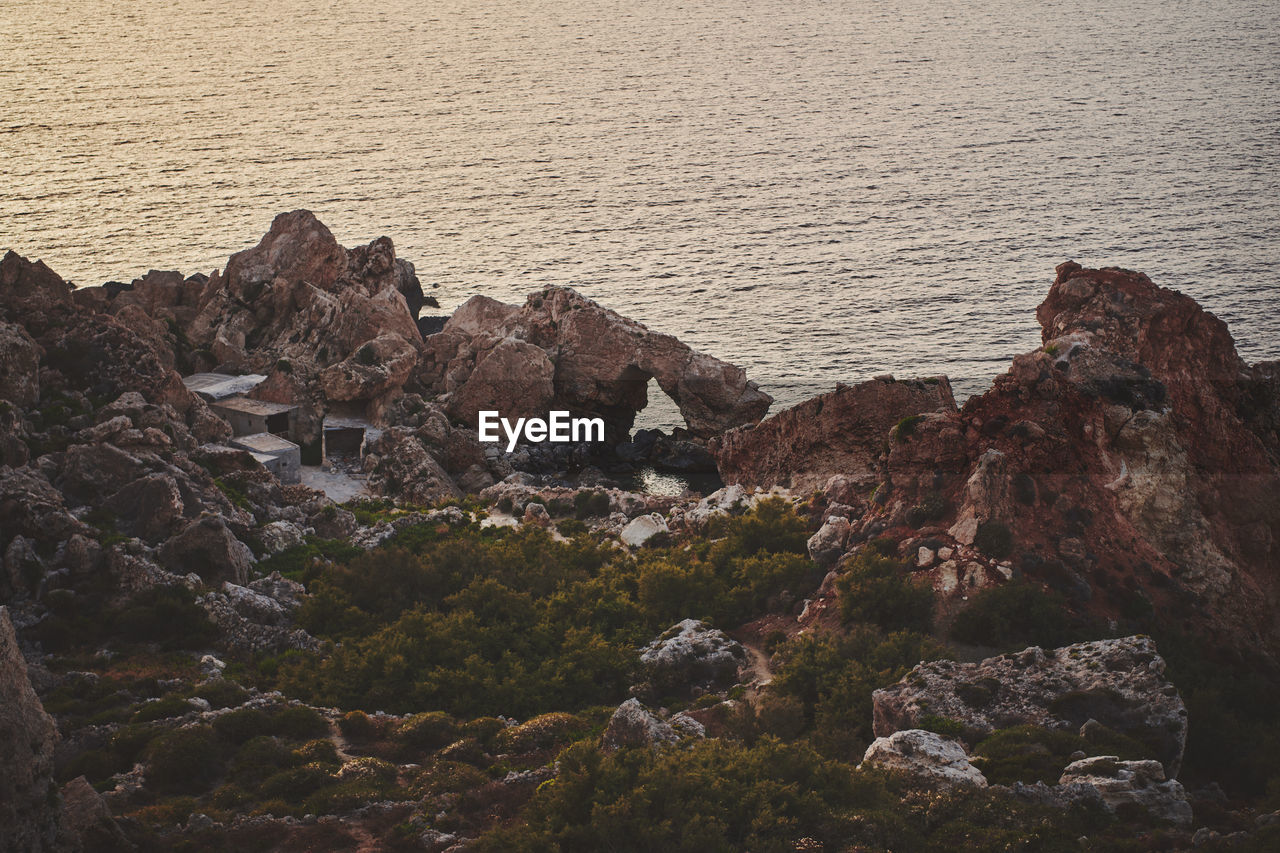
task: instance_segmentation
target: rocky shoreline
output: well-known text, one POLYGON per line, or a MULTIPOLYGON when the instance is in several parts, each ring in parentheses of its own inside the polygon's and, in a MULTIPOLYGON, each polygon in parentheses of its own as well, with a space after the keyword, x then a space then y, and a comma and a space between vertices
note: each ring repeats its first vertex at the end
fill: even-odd
MULTIPOLYGON (((772 400, 741 371, 558 286, 542 289, 518 307, 475 296, 441 324, 418 316, 428 298, 387 237, 347 250, 306 210, 278 216, 263 240, 208 277, 153 271, 131 283, 73 289, 45 265, 8 252, 0 267, 0 723, 14 733, 0 790, 2 847, 25 850, 145 850, 183 837, 198 849, 239 849, 254 827, 303 850, 321 825, 358 843, 383 843, 397 826, 405 849, 468 849, 497 827, 518 825, 524 803, 561 771, 557 753, 592 727, 605 752, 728 738, 743 708, 779 708, 786 691, 751 675, 751 655, 794 666, 787 650, 821 636, 856 638, 859 624, 920 629, 970 655, 973 663, 914 659, 874 692, 874 742, 857 744, 863 773, 889 769, 930 788, 989 788, 1026 805, 1130 814, 1172 833, 1166 849, 1269 837, 1264 798, 1206 807, 1177 781, 1192 719, 1145 629, 1170 624, 1205 649, 1240 659, 1267 690, 1280 683, 1280 363, 1244 364, 1224 323, 1186 297, 1131 271, 1062 265, 1037 315, 1044 345, 1015 359, 988 391, 957 407, 945 377, 875 378, 767 415, 772 400), (488 548, 495 528, 541 539, 537 547, 601 549, 601 562, 665 571, 680 590, 680 549, 716 565, 715 543, 753 535, 776 562, 732 569, 744 585, 779 574, 716 629, 696 620, 710 610, 653 610, 677 625, 638 648, 627 685, 629 698, 597 720, 582 708, 464 737, 461 721, 425 747, 409 733, 434 706, 353 724, 355 710, 308 703, 269 687, 266 667, 292 655, 329 662, 359 634, 329 633, 348 610, 315 617, 349 565, 452 539, 488 548), (255 814, 252 801, 219 804, 204 788, 175 806, 154 785, 165 737, 208 730, 226 747, 229 714, 274 720, 292 708, 316 744, 344 725, 368 741, 354 756, 338 735, 314 771, 321 791, 370 773, 406 799, 357 798, 320 815, 255 814), (368 425, 363 442, 346 463, 361 470, 363 499, 337 504, 321 490, 283 481, 250 451, 230 446, 233 424, 182 380, 194 374, 258 375, 244 397, 290 409, 290 437, 324 458, 326 423, 368 425), (458 832, 432 822, 419 765, 446 761, 513 773, 499 785, 514 804, 458 832), (988 784, 990 738, 1019 725, 1125 748, 1077 755, 1058 777, 988 784), (476 440, 476 412, 491 408, 515 418, 561 409, 605 420, 603 445, 525 445, 512 452, 476 440), (126 689, 128 712, 84 716, 66 696, 93 695, 119 655, 165 672, 126 689), (1001 594, 1095 641, 986 657, 1020 637, 1019 604, 997 614, 1001 594), (710 494, 653 495, 621 487, 643 467, 718 476, 724 487, 710 494), (671 435, 632 429, 652 379, 677 405, 687 426, 671 435), (149 739, 121 770, 92 768, 143 720, 149 739), (885 621, 889 595, 925 602, 885 621), (206 631, 173 640, 184 619, 206 631), (223 658, 247 674, 233 684, 223 658), (222 706, 203 696, 236 694, 222 706)), ((657 580, 626 587, 641 608, 665 594, 657 580)), ((278 746, 294 736, 263 722, 278 746)))

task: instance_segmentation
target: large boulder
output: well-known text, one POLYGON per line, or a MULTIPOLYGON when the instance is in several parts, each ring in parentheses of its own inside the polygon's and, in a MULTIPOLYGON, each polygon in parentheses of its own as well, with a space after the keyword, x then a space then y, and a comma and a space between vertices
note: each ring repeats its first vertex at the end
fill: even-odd
POLYGON ((1025 724, 1075 731, 1091 719, 1137 740, 1175 777, 1182 761, 1187 729, 1187 711, 1175 687, 1164 678, 1165 664, 1150 638, 1136 636, 1082 643, 1048 651, 1036 647, 974 663, 938 661, 920 663, 898 683, 873 693, 874 731, 878 738, 921 726, 926 717, 943 717, 961 724, 964 739, 972 746, 997 729, 1025 724))
POLYGON ((1115 756, 1096 756, 1077 760, 1066 767, 1059 782, 1060 786, 1089 785, 1098 791, 1106 808, 1113 813, 1133 808, 1139 809, 1155 819, 1181 826, 1189 826, 1194 817, 1183 786, 1175 779, 1167 779, 1161 763, 1153 760, 1121 761, 1115 756))
POLYGON ((970 763, 968 754, 960 743, 929 731, 911 729, 895 732, 886 737, 878 737, 866 750, 860 767, 873 767, 905 774, 928 785, 944 789, 961 788, 985 788, 988 784, 982 772, 970 763))
POLYGON ((5 770, 0 776, 0 850, 34 853, 54 849, 58 825, 59 791, 53 777, 53 757, 57 731, 53 720, 44 710, 31 685, 26 665, 20 651, 8 608, 0 606, 0 766, 5 770))
POLYGON ((165 542, 157 552, 161 563, 167 570, 177 574, 195 573, 208 582, 227 581, 241 586, 248 582, 250 568, 254 561, 252 551, 237 539, 221 516, 207 516, 191 522, 179 533, 165 542))
POLYGON ((454 417, 467 422, 482 404, 504 412, 539 405, 602 417, 614 436, 624 436, 647 401, 647 383, 651 378, 676 402, 692 434, 704 437, 758 421, 772 401, 739 368, 693 350, 670 335, 658 334, 564 287, 549 287, 530 296, 523 307, 507 306, 486 297, 474 297, 458 309, 440 333, 428 337, 421 382, 435 392, 451 394, 450 411, 454 417), (509 381, 512 365, 534 374, 530 388, 509 381), (551 399, 544 404, 548 364, 553 367, 551 399), (490 370, 485 365, 496 349, 499 359, 490 370))
POLYGON ((954 412, 956 407, 949 383, 944 376, 920 380, 875 379, 855 385, 838 385, 836 389, 773 415, 757 425, 738 428, 714 440, 712 446, 723 481, 750 487, 771 488, 777 486, 804 493, 819 489, 833 476, 844 475, 869 491, 883 476, 883 460, 891 430, 901 423, 906 431, 912 422, 904 420, 928 412, 954 412))
POLYGON ((661 689, 688 690, 694 687, 705 688, 733 684, 739 670, 747 661, 746 651, 738 642, 730 638, 722 631, 711 628, 698 620, 686 619, 668 629, 642 651, 640 661, 653 684, 661 689))

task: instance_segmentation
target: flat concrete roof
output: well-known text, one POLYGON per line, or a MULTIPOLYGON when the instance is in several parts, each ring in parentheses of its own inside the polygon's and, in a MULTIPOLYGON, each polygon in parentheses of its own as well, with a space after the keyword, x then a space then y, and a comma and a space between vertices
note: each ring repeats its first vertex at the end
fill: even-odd
POLYGON ((325 416, 323 424, 323 429, 369 429, 370 425, 368 421, 356 418, 344 417, 325 416))
POLYGON ((232 439, 231 443, 235 446, 254 452, 272 454, 277 454, 291 450, 299 450, 299 445, 270 433, 258 433, 232 439))
POLYGON ((297 405, 290 405, 252 399, 238 396, 216 400, 212 405, 216 407, 251 414, 268 415, 274 415, 298 409, 297 405))
POLYGON ((246 393, 266 379, 266 375, 252 374, 237 376, 215 373, 197 373, 183 378, 184 385, 190 390, 212 400, 217 400, 246 393))

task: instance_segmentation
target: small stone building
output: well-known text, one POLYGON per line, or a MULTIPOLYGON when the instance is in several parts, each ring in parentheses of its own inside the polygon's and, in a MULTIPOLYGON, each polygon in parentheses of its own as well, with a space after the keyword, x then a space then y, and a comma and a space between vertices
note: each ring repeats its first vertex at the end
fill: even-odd
POLYGON ((301 454, 299 445, 271 433, 262 432, 257 434, 241 436, 231 439, 231 446, 249 451, 265 467, 277 476, 282 484, 292 484, 301 482, 301 454))
POLYGON ((324 458, 329 459, 335 457, 348 457, 361 458, 365 439, 376 439, 380 433, 366 421, 358 418, 340 417, 325 417, 323 428, 324 448, 324 458))
POLYGON ((210 404, 211 409, 230 424, 235 435, 239 436, 268 433, 283 437, 292 437, 295 433, 298 411, 298 407, 284 404, 255 400, 240 396, 235 396, 218 400, 210 404))

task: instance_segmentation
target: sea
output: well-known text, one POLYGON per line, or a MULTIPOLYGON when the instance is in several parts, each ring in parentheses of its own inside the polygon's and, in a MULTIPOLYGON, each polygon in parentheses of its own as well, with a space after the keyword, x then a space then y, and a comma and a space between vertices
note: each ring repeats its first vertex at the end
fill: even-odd
MULTIPOLYGON (((1034 314, 1060 262, 1129 267, 1192 296, 1228 323, 1246 360, 1280 359, 1280 21, 1274 0, 707 0, 688 2, 553 0, 137 0, 3 0, 0 24, 0 246, 43 261, 78 286, 130 280, 153 268, 208 273, 260 238, 278 212, 308 207, 349 247, 387 234, 446 312, 478 292, 514 303, 547 284, 569 285, 607 306, 742 367, 782 406, 875 375, 949 375, 959 400, 983 391, 1014 355, 1040 345, 1034 314)), ((675 411, 657 401, 647 424, 668 425, 675 411)))

